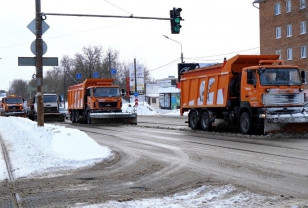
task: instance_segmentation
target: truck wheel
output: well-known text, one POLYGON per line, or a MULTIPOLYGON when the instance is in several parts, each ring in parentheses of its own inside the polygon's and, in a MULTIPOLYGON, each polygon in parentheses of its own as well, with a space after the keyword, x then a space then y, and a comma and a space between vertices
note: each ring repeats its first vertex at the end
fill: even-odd
POLYGON ((75 111, 73 110, 70 115, 70 116, 72 123, 75 123, 75 111))
POLYGON ((209 113, 206 111, 204 111, 201 115, 200 122, 202 130, 207 131, 211 130, 212 128, 212 123, 210 123, 209 113))
POLYGON ((75 111, 75 115, 74 119, 75 117, 75 122, 78 123, 79 123, 79 112, 77 111, 75 111))
POLYGON ((87 124, 91 124, 90 112, 88 111, 86 115, 86 118, 87 124))
POLYGON ((239 97, 240 93, 240 77, 234 77, 236 78, 232 79, 229 86, 230 94, 233 97, 239 97))
POLYGON ((197 111, 193 110, 189 115, 189 125, 191 128, 192 129, 198 129, 200 125, 198 113, 197 111))
POLYGON ((244 134, 249 134, 251 131, 252 127, 252 123, 251 118, 248 112, 243 112, 240 117, 240 124, 239 122, 241 132, 244 134))

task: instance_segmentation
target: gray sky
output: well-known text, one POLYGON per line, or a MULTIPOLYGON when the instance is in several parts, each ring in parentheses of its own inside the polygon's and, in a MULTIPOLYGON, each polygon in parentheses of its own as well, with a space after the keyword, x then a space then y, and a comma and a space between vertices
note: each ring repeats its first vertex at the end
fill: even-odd
MULTIPOLYGON (((159 17, 169 17, 169 10, 175 7, 182 7, 181 16, 186 20, 181 23, 182 27, 180 34, 176 35, 171 34, 169 20, 148 20, 132 19, 47 16, 46 23, 51 27, 42 36, 48 47, 47 52, 43 57, 58 57, 60 61, 64 55, 69 55, 72 59, 75 53, 82 52, 83 46, 102 46, 105 50, 109 48, 119 51, 120 61, 133 62, 134 57, 141 63, 145 64, 151 72, 151 76, 156 79, 165 78, 169 75, 177 76, 177 65, 180 61, 180 44, 164 38, 163 34, 181 43, 185 62, 205 63, 210 62, 221 62, 224 57, 229 58, 237 54, 259 54, 259 11, 252 4, 253 0, 237 0, 233 1, 227 0, 214 1, 210 0, 89 0, 41 0, 42 12, 51 13, 67 13, 90 14, 134 16, 159 17)), ((0 89, 8 90, 10 82, 16 79, 30 80, 35 71, 35 67, 19 67, 17 61, 19 57, 34 57, 29 47, 35 39, 34 34, 26 27, 35 17, 35 0, 10 0, 1 2, 0 9, 0 24, 1 28, 0 51, 0 89)), ((50 67, 44 67, 44 72, 50 69, 50 67)))

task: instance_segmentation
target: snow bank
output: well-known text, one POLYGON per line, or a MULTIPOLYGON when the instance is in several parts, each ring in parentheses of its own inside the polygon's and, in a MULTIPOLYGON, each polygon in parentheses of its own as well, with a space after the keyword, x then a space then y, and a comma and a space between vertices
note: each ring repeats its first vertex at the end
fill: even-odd
MULTIPOLYGON (((108 157, 112 154, 110 149, 99 145, 92 139, 84 133, 75 129, 71 129, 46 123, 44 127, 38 127, 37 123, 25 118, 13 117, 0 117, 0 133, 6 145, 9 156, 12 162, 13 173, 15 178, 24 177, 33 174, 52 173, 57 171, 77 168, 92 165, 108 157)), ((0 174, 5 171, 1 164, 0 170, 0 174)))
POLYGON ((120 202, 116 201, 110 201, 106 203, 102 204, 88 205, 84 204, 76 205, 76 207, 91 208, 111 208, 115 207, 120 208, 151 208, 155 207, 160 208, 191 208, 208 207, 206 208, 215 207, 219 208, 226 207, 269 207, 274 204, 280 204, 280 199, 277 197, 272 197, 264 196, 252 193, 247 191, 239 193, 234 186, 228 185, 216 187, 210 186, 203 186, 191 191, 187 191, 170 196, 161 198, 144 199, 140 200, 120 202))

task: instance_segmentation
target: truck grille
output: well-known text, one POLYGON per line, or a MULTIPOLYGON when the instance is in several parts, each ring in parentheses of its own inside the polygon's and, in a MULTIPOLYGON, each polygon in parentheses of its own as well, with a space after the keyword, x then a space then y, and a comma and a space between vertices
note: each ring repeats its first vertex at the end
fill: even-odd
POLYGON ((8 110, 21 110, 21 106, 8 106, 8 110))
POLYGON ((263 103, 266 105, 279 105, 296 104, 302 104, 303 102, 302 94, 298 93, 295 94, 295 93, 282 94, 278 93, 276 94, 272 93, 268 93, 263 95, 263 103))
POLYGON ((57 107, 44 107, 44 113, 53 113, 58 112, 58 111, 57 107))
POLYGON ((99 108, 110 108, 113 107, 111 108, 117 107, 117 102, 99 102, 99 108))

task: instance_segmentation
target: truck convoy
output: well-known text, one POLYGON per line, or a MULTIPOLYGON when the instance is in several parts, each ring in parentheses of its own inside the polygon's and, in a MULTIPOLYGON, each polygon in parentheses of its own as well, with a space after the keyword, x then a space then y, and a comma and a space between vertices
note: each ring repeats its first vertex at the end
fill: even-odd
POLYGON ((228 60, 225 60, 223 63, 204 68, 200 68, 183 73, 180 80, 181 88, 181 103, 180 112, 182 116, 184 112, 189 111, 188 118, 188 123, 192 130, 200 128, 207 131, 212 129, 219 119, 229 126, 236 126, 243 134, 256 133, 262 134, 277 131, 282 129, 287 130, 294 127, 303 131, 308 131, 308 114, 304 108, 304 88, 303 84, 306 84, 305 71, 300 71, 298 67, 289 65, 283 65, 283 61, 279 59, 279 55, 238 55, 228 60))
POLYGON ((26 117, 26 113, 24 110, 22 97, 14 95, 8 95, 10 96, 3 97, 1 100, 0 116, 13 116, 26 117))
MULTIPOLYGON (((65 116, 61 113, 59 111, 59 107, 60 101, 58 95, 53 93, 44 93, 43 95, 44 109, 44 121, 49 122, 57 121, 60 122, 64 122, 65 120, 65 116)), ((35 120, 37 120, 37 96, 34 96, 32 100, 28 102, 28 107, 27 114, 28 118, 34 121, 35 120)))
POLYGON ((137 124, 137 114, 134 112, 122 112, 122 99, 118 85, 113 85, 113 79, 86 79, 83 83, 77 84, 69 87, 68 92, 68 109, 70 116, 70 120, 74 123, 78 123, 84 121, 89 124, 94 123, 116 123, 137 124))

